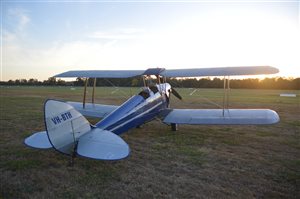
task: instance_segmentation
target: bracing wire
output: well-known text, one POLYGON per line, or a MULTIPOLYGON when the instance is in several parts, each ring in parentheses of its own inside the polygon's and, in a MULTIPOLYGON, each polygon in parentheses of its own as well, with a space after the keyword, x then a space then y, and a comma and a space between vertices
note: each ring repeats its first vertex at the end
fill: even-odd
POLYGON ((122 97, 126 99, 128 99, 128 97, 130 97, 127 92, 126 94, 124 91, 121 91, 123 90, 118 88, 120 87, 115 86, 112 82, 107 79, 103 79, 106 81, 111 85, 118 91, 120 91, 122 97))

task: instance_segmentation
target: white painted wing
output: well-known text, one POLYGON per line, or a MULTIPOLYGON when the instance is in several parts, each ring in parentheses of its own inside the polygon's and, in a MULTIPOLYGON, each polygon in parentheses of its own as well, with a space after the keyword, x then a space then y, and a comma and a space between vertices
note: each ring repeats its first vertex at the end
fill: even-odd
POLYGON ((26 138, 24 142, 27 146, 35 148, 44 149, 52 148, 52 146, 47 135, 47 132, 45 131, 40 131, 42 132, 37 132, 26 138))
POLYGON ((102 160, 117 160, 125 158, 129 155, 130 151, 128 144, 120 137, 117 135, 109 131, 103 130, 96 128, 95 128, 91 130, 91 131, 84 135, 78 140, 77 153, 78 154, 85 157, 102 160))
POLYGON ((64 77, 62 78, 69 77, 79 77, 98 78, 126 78, 131 77, 138 76, 143 74, 145 70, 76 70, 72 71, 68 71, 54 76, 55 77, 64 77))
POLYGON ((275 111, 267 109, 225 109, 224 116, 223 115, 223 109, 173 109, 167 114, 163 120, 163 122, 170 124, 170 123, 183 124, 206 124, 210 125, 214 124, 227 125, 249 125, 268 124, 272 124, 276 123, 280 120, 278 115, 275 111))
POLYGON ((85 104, 85 108, 83 110, 83 104, 80 102, 74 102, 68 101, 66 103, 72 106, 83 115, 85 116, 101 118, 105 117, 107 115, 119 107, 120 106, 110 105, 97 104, 87 103, 85 104))
POLYGON ((190 77, 211 76, 228 76, 247 75, 251 75, 270 74, 274 74, 279 72, 280 71, 276 68, 269 66, 246 66, 244 67, 229 67, 209 68, 204 68, 184 69, 170 69, 172 70, 167 69, 159 74, 163 75, 161 76, 170 77, 190 77))

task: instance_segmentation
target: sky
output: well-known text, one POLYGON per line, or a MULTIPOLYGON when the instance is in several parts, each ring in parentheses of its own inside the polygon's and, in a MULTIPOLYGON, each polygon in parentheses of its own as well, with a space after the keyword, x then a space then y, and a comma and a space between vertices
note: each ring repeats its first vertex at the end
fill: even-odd
POLYGON ((294 77, 300 77, 300 8, 299 1, 185 1, 120 1, 116 2, 106 1, 47 1, 35 0, 27 1, 1 0, 1 81, 6 81, 10 79, 33 78, 44 80, 56 74, 70 70, 89 70, 146 69, 152 67, 161 67, 169 69, 180 68, 196 68, 238 66, 267 65, 276 67, 281 71, 275 76, 294 77))

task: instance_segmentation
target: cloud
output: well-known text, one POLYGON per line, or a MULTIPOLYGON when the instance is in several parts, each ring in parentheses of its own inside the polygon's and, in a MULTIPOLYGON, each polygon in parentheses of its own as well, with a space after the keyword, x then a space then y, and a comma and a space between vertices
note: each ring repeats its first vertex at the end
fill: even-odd
POLYGON ((140 34, 144 32, 144 30, 135 28, 121 28, 119 29, 118 29, 110 31, 97 31, 92 33, 88 35, 89 38, 98 39, 108 39, 119 40, 123 40, 134 39, 140 36, 140 34))
POLYGON ((7 14, 7 15, 3 17, 5 18, 5 22, 3 25, 3 33, 2 37, 3 41, 3 45, 15 46, 19 46, 23 44, 26 39, 26 29, 31 21, 27 10, 19 8, 12 8, 8 9, 7 14))
POLYGON ((120 28, 111 30, 97 31, 87 34, 76 40, 71 39, 58 41, 39 47, 33 47, 33 45, 23 45, 22 40, 26 39, 19 30, 25 30, 30 22, 27 11, 14 10, 9 14, 16 19, 16 32, 4 31, 3 64, 4 80, 20 78, 37 78, 41 80, 46 79, 51 76, 68 70, 109 69, 145 69, 149 67, 186 68, 191 67, 209 67, 251 65, 272 65, 280 68, 283 75, 291 75, 290 71, 294 72, 299 65, 299 29, 295 30, 285 20, 271 19, 260 17, 243 17, 234 20, 227 17, 217 18, 206 22, 201 19, 186 19, 178 22, 174 25, 166 26, 158 30, 147 30, 132 28, 120 28))
MULTIPOLYGON (((20 58, 22 61, 26 60, 26 54, 23 54, 22 44, 24 43, 26 33, 25 32, 26 27, 27 27, 31 20, 28 14, 27 10, 20 8, 11 8, 7 10, 7 14, 3 18, 5 19, 5 23, 3 25, 2 33, 1 38, 3 42, 1 47, 3 56, 1 62, 1 72, 0 76, 1 80, 6 79, 5 76, 6 71, 9 71, 12 65, 13 66, 20 58)), ((12 70, 12 73, 19 71, 23 71, 16 68, 16 70, 12 70)))
POLYGON ((16 40, 16 35, 13 33, 9 32, 5 30, 3 30, 3 37, 2 37, 4 42, 7 42, 8 43, 16 40))
POLYGON ((23 31, 30 22, 31 20, 28 14, 29 12, 27 10, 20 8, 12 8, 8 10, 8 19, 10 19, 10 25, 15 26, 17 31, 23 31))
POLYGON ((119 61, 126 50, 113 46, 111 41, 107 42, 84 41, 78 40, 79 41, 63 42, 57 42, 46 48, 39 48, 25 47, 15 42, 3 46, 3 75, 2 79, 5 80, 23 78, 36 78, 42 80, 56 74, 67 70, 82 69, 108 69, 106 67, 112 67, 112 65, 123 66, 119 61))

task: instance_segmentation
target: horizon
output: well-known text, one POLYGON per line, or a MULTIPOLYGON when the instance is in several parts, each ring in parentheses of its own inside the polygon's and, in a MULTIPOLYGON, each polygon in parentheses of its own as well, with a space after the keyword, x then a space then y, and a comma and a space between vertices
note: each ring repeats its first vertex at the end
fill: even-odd
MULTIPOLYGON (((261 79, 257 78, 245 79, 230 79, 230 89, 255 89, 296 90, 300 90, 300 78, 289 79, 278 78, 267 78, 261 79)), ((36 79, 22 79, 5 81, 0 81, 0 88, 15 87, 23 86, 26 87, 38 87, 42 86, 65 87, 78 87, 85 88, 85 78, 70 78, 68 82, 62 79, 56 79, 55 76, 47 79, 49 80, 40 81, 36 79)), ((222 77, 211 77, 205 78, 171 78, 166 81, 174 87, 179 88, 186 88, 205 89, 220 88, 224 89, 224 82, 222 77)), ((97 78, 96 84, 94 84, 94 78, 89 78, 87 86, 93 89, 93 85, 97 87, 113 87, 117 88, 121 87, 134 88, 143 87, 144 81, 138 76, 127 78, 97 78)))
MULTIPOLYGON (((273 75, 248 75, 247 77, 245 76, 229 76, 229 79, 232 80, 245 80, 250 79, 255 80, 262 81, 266 79, 274 79, 276 80, 281 79, 285 80, 292 81, 296 79, 300 79, 300 77, 285 77, 273 75)), ((17 81, 17 80, 21 81, 22 80, 26 80, 27 82, 30 80, 36 80, 39 82, 43 82, 47 81, 51 78, 53 78, 57 81, 61 80, 65 82, 73 82, 77 81, 77 78, 80 78, 82 80, 86 79, 84 77, 80 77, 74 78, 76 77, 68 78, 59 78, 51 76, 45 79, 29 78, 22 78, 5 80, 0 81, 1 82, 17 81)), ((201 77, 171 77, 170 79, 182 80, 191 79, 195 79, 198 81, 201 79, 206 79, 212 81, 216 78, 217 79, 223 80, 225 78, 222 76, 203 76, 201 77)), ((141 77, 137 76, 133 76, 135 77, 121 78, 95 78, 98 79, 138 79, 141 77)), ((87 78, 90 79, 95 79, 93 78, 87 78)), ((155 76, 154 79, 156 78, 155 76)))
MULTIPOLYGON (((261 65, 269 65, 277 68, 281 71, 275 75, 259 76, 263 78, 281 77, 288 78, 300 78, 300 61, 299 57, 300 51, 299 1, 278 2, 270 1, 257 2, 241 1, 219 1, 209 2, 205 1, 185 2, 150 1, 100 2, 67 2, 1 1, 1 73, 0 81, 4 81, 20 79, 31 79, 46 80, 53 75, 70 70, 97 70, 144 69, 156 67, 163 67, 168 69, 185 68, 196 68, 238 66, 261 65)), ((243 78, 256 78, 251 75, 243 78)))

